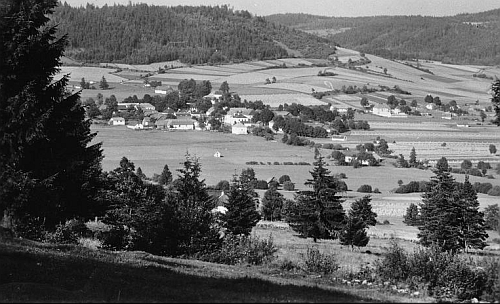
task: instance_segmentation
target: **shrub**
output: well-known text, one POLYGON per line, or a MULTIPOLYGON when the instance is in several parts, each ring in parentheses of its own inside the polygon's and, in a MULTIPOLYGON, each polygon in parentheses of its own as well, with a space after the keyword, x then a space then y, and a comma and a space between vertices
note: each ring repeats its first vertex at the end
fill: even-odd
POLYGON ((77 244, 79 239, 79 238, 86 237, 90 236, 90 231, 87 227, 84 222, 76 219, 66 221, 64 224, 58 224, 55 231, 51 233, 47 233, 45 239, 50 242, 54 243, 65 244, 77 244))
POLYGON ((357 192, 368 193, 372 193, 372 189, 371 185, 365 185, 367 184, 360 186, 357 191, 357 192))
POLYGON ((260 265, 268 262, 275 258, 274 254, 276 253, 278 249, 274 244, 271 234, 267 240, 262 240, 255 236, 234 235, 229 234, 224 236, 222 244, 220 248, 212 252, 202 255, 199 259, 206 261, 223 264, 232 265, 242 264, 246 263, 254 265, 260 265))
POLYGON ((491 196, 500 196, 500 186, 496 185, 498 186, 494 186, 491 190, 489 190, 487 194, 491 196))
POLYGON ((130 233, 124 227, 120 226, 113 226, 108 230, 99 232, 96 236, 102 243, 103 249, 116 250, 120 250, 125 249, 129 245, 130 233))
POLYGON ((283 184, 283 189, 287 191, 294 191, 295 189, 295 184, 290 181, 285 181, 283 184))
POLYGON ((246 162, 246 165, 259 165, 259 162, 255 161, 250 161, 246 162))
POLYGON ((280 162, 276 161, 272 164, 276 165, 280 165, 280 162))
POLYGON ((304 262, 305 266, 305 270, 310 272, 317 273, 329 274, 334 272, 339 269, 339 265, 334 255, 321 254, 317 248, 308 248, 306 253, 304 262))
POLYGON ((255 184, 254 188, 256 189, 267 190, 268 188, 268 183, 264 180, 257 180, 255 183, 255 184))
POLYGON ((462 301, 480 297, 484 294, 485 297, 498 295, 498 290, 495 286, 498 282, 498 270, 499 262, 477 261, 470 258, 443 251, 437 246, 426 248, 420 247, 411 254, 404 251, 396 242, 392 240, 391 245, 383 259, 375 261, 375 272, 382 280, 397 283, 406 282, 411 289, 418 289, 425 286, 430 295, 435 297, 439 300, 444 299, 455 301, 462 301))
POLYGON ((302 162, 302 161, 297 164, 302 165, 311 165, 311 164, 307 162, 302 162))
POLYGON ((280 176, 278 180, 280 184, 282 184, 287 181, 291 181, 290 177, 288 176, 290 175, 285 175, 287 174, 280 176))
POLYGON ((378 188, 374 188, 373 193, 381 193, 379 189, 378 188))
POLYGON ((290 260, 286 258, 284 260, 283 259, 279 265, 280 270, 285 271, 293 271, 298 270, 301 268, 297 264, 290 260))
POLYGON ((283 162, 283 165, 294 165, 294 163, 292 162, 283 162))

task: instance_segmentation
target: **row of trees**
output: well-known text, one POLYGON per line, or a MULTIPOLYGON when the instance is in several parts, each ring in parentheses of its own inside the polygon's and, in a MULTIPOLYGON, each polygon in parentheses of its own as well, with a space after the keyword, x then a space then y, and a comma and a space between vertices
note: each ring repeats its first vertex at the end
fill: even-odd
POLYGON ((177 6, 173 7, 138 4, 118 5, 97 7, 91 4, 78 7, 72 7, 65 3, 57 7, 51 19, 51 24, 58 24, 61 33, 70 33, 67 55, 78 60, 89 62, 120 62, 134 64, 145 64, 176 60, 186 63, 195 64, 209 63, 214 64, 252 60, 275 59, 289 56, 287 51, 273 41, 280 41, 292 49, 300 50, 305 57, 325 58, 335 50, 334 44, 326 39, 271 23, 260 17, 255 17, 246 11, 235 11, 227 5, 217 6, 177 6))

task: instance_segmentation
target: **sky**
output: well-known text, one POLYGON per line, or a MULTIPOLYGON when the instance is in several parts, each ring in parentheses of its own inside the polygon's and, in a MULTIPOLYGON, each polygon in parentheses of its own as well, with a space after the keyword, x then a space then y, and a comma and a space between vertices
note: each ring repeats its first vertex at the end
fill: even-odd
POLYGON ((186 5, 193 6, 206 5, 213 6, 226 4, 236 10, 246 10, 255 15, 260 16, 264 16, 281 13, 303 13, 317 15, 339 17, 374 16, 379 15, 411 15, 434 16, 450 16, 462 13, 475 13, 500 8, 500 0, 61 0, 61 3, 65 1, 72 6, 85 6, 87 2, 97 6, 118 4, 127 5, 129 2, 134 4, 139 3, 145 3, 153 5, 162 5, 169 6, 186 5))

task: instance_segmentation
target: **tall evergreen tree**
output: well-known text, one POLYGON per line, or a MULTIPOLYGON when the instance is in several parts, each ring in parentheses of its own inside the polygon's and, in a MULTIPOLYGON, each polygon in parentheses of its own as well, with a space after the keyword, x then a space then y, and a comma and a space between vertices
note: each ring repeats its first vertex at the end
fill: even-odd
POLYGON ((170 251, 171 255, 185 254, 190 255, 210 250, 215 239, 218 239, 218 233, 214 228, 214 217, 212 211, 216 206, 216 202, 214 198, 209 195, 204 180, 200 180, 201 166, 197 158, 186 152, 186 159, 183 163, 183 168, 176 170, 180 173, 177 179, 173 182, 175 194, 168 199, 167 203, 169 204, 173 214, 173 223, 171 223, 172 231, 170 235, 172 249, 170 251))
POLYGON ((415 147, 412 147, 409 158, 409 164, 411 167, 415 167, 417 164, 416 152, 415 147))
POLYGON ((310 172, 312 179, 308 179, 305 184, 312 187, 314 191, 302 191, 295 196, 295 201, 290 202, 287 208, 286 220, 293 230, 305 237, 312 237, 315 242, 319 239, 337 239, 345 218, 345 213, 341 204, 342 200, 335 194, 338 192, 336 180, 325 167, 325 163, 321 155, 316 162, 314 162, 315 167, 310 172))
POLYGON ((262 200, 262 213, 264 220, 277 221, 281 220, 282 215, 282 211, 285 199, 281 193, 279 193, 275 187, 273 187, 266 191, 262 200))
POLYGON ((247 183, 241 183, 238 179, 234 179, 228 194, 228 199, 223 206, 227 208, 227 212, 221 217, 224 224, 223 225, 229 232, 236 235, 240 234, 247 235, 251 233, 253 227, 257 224, 261 217, 257 210, 258 201, 251 186, 247 183))
POLYGON ((366 225, 362 218, 358 217, 354 215, 348 215, 344 225, 339 236, 340 244, 351 246, 351 250, 353 250, 355 246, 359 247, 363 247, 367 245, 369 241, 369 237, 367 236, 366 225))
POLYGON ((410 226, 418 226, 420 223, 420 217, 418 207, 416 204, 412 203, 411 203, 409 207, 408 207, 404 216, 404 223, 410 226))
POLYGON ((376 221, 377 213, 372 211, 371 200, 371 195, 366 195, 361 198, 354 201, 351 205, 348 215, 351 217, 356 217, 360 219, 364 222, 366 226, 376 226, 376 221))
POLYGON ((158 182, 161 185, 166 185, 172 182, 172 173, 171 173, 167 164, 166 163, 161 174, 159 177, 158 182))
POLYGON ((100 144, 89 145, 95 134, 90 132, 90 121, 85 121, 85 111, 79 99, 79 94, 71 94, 65 89, 68 82, 67 76, 54 80, 67 40, 66 35, 56 39, 56 27, 47 25, 50 15, 57 4, 56 0, 35 1, 31 0, 20 1, 8 0, 0 4, 0 187, 0 215, 5 211, 16 222, 20 224, 30 222, 30 225, 44 225, 46 229, 53 229, 57 223, 73 217, 90 218, 100 211, 95 195, 99 186, 100 166, 102 155, 100 144))
POLYGON ((448 163, 444 157, 438 163, 435 172, 436 175, 432 177, 429 186, 422 196, 421 213, 418 237, 422 245, 427 246, 435 244, 445 251, 451 251, 455 252, 469 248, 477 248, 482 249, 484 246, 484 222, 482 218, 482 214, 478 212, 477 195, 468 181, 463 185, 457 184, 449 172, 448 163))
POLYGON ((104 90, 108 89, 109 87, 109 85, 107 81, 103 75, 102 78, 99 84, 99 87, 104 90))
POLYGON ((492 122, 498 126, 500 126, 500 80, 496 79, 492 84, 492 102, 495 113, 495 118, 492 122))
POLYGON ((456 213, 458 213, 456 217, 458 221, 457 226, 457 243, 459 244, 460 248, 466 251, 470 248, 478 249, 482 249, 487 245, 485 241, 488 236, 486 229, 483 212, 479 212, 479 203, 477 198, 477 194, 469 180, 469 178, 466 174, 465 180, 463 184, 458 184, 457 186, 455 205, 456 213))

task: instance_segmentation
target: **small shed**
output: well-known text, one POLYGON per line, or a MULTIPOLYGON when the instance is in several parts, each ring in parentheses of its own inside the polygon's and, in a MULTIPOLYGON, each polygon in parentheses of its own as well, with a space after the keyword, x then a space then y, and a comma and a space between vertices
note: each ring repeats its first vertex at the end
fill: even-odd
POLYGON ((219 152, 221 151, 217 151, 214 153, 214 157, 221 158, 219 157, 223 157, 221 153, 219 152))

